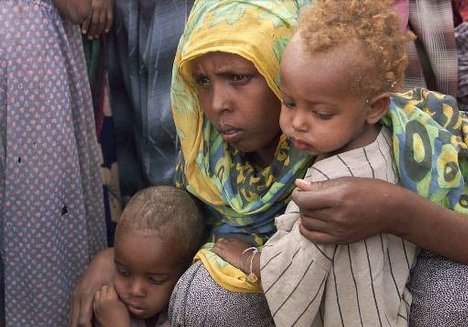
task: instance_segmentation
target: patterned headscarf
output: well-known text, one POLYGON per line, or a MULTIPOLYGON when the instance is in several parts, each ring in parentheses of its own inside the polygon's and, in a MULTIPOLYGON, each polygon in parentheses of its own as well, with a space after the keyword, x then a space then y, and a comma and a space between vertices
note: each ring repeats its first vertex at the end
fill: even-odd
POLYGON ((400 179, 400 184, 439 205, 461 212, 468 213, 468 189, 466 181, 468 174, 468 119, 464 113, 458 110, 456 99, 451 96, 429 91, 425 89, 416 88, 405 93, 393 94, 388 115, 383 119, 383 123, 393 129, 393 145, 394 156, 400 179))
POLYGON ((210 223, 215 226, 211 233, 219 235, 236 234, 258 234, 257 244, 261 244, 263 239, 274 232, 274 217, 282 212, 293 188, 295 179, 303 175, 309 163, 307 156, 289 147, 284 134, 280 139, 272 164, 264 169, 255 168, 245 160, 245 155, 225 143, 216 129, 211 125, 203 114, 190 74, 189 62, 209 52, 222 52, 236 54, 252 62, 263 77, 270 88, 279 97, 279 62, 283 51, 292 33, 292 28, 296 23, 298 10, 306 0, 265 1, 261 0, 234 0, 212 1, 200 0, 195 3, 180 42, 174 65, 171 96, 174 118, 180 141, 184 161, 181 168, 186 189, 208 205, 215 213, 216 219, 210 223))

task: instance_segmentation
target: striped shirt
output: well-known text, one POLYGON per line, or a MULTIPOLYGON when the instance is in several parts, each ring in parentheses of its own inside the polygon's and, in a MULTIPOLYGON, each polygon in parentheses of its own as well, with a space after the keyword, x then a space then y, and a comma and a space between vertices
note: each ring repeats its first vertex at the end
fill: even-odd
MULTIPOLYGON (((415 262, 418 250, 416 246, 393 235, 380 234, 349 245, 315 244, 303 237, 298 230, 299 208, 291 201, 285 214, 276 218, 278 232, 266 243, 261 256, 261 282, 273 317, 278 327, 291 326, 407 326, 411 297, 406 285, 411 269, 415 262)), ((391 153, 390 134, 384 126, 375 141, 366 147, 356 149, 316 162, 308 171, 306 179, 310 181, 326 180, 344 176, 352 176, 376 178, 395 183, 397 182, 391 153)), ((377 213, 380 208, 369 208, 377 213)))

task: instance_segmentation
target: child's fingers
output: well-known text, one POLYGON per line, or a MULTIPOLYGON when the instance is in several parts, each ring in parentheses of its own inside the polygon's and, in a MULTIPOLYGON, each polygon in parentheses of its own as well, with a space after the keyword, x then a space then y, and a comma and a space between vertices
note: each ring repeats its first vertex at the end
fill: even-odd
POLYGON ((295 182, 296 187, 300 190, 303 191, 309 191, 313 188, 312 187, 311 183, 306 181, 302 179, 296 179, 295 182))
POLYGON ((116 299, 118 298, 117 293, 114 286, 113 285, 109 285, 107 288, 107 294, 110 299, 116 299))
POLYGON ((99 305, 101 300, 102 293, 101 295, 101 289, 97 291, 96 292, 92 303, 93 305, 93 309, 95 312, 99 309, 99 305))

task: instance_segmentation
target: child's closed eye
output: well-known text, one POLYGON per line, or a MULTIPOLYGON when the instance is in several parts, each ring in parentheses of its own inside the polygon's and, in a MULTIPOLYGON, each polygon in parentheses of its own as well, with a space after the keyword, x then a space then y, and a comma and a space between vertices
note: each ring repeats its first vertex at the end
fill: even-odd
POLYGON ((314 111, 314 115, 319 119, 324 120, 328 120, 332 118, 333 117, 333 113, 318 112, 314 111))
POLYGON ((116 269, 117 273, 121 276, 124 277, 128 277, 130 276, 130 272, 126 269, 122 267, 117 266, 116 269))
POLYGON ((160 285, 164 284, 168 280, 167 276, 150 276, 149 279, 150 283, 156 285, 160 285))
POLYGON ((283 100, 282 102, 281 100, 282 106, 283 104, 286 108, 290 109, 294 109, 295 107, 295 103, 291 102, 287 102, 283 100))

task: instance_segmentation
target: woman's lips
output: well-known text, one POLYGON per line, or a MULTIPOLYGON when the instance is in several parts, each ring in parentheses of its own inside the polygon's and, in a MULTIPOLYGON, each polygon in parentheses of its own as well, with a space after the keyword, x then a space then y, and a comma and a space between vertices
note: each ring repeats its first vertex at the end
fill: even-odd
POLYGON ((219 127, 219 132, 225 142, 230 143, 234 143, 240 140, 240 139, 242 135, 242 130, 228 124, 222 124, 220 128, 219 127))

